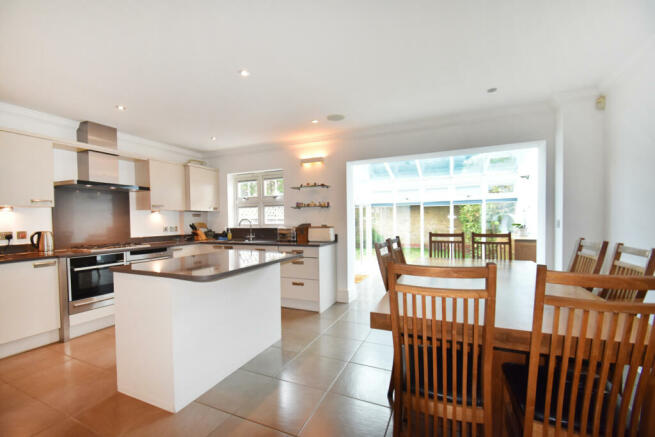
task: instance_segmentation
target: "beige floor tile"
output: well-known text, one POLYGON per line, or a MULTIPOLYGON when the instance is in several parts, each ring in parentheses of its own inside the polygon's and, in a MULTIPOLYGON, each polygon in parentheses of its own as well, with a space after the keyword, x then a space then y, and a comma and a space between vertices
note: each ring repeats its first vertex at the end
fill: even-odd
POLYGON ((53 407, 70 415, 74 415, 116 393, 116 375, 75 359, 73 359, 13 382, 11 383, 18 388, 33 397, 53 407))
POLYGON ((111 331, 105 329, 100 331, 96 331, 87 335, 75 338, 68 342, 64 343, 58 343, 49 347, 60 352, 69 356, 99 367, 107 369, 111 369, 115 367, 115 338, 111 331))
POLYGON ((355 363, 379 368, 389 370, 391 370, 393 365, 393 353, 394 351, 393 346, 389 346, 380 344, 364 342, 360 347, 351 360, 351 362, 355 363))
POLYGON ((67 417, 66 419, 47 429, 35 435, 35 437, 97 437, 97 435, 88 428, 73 418, 67 417))
POLYGON ((349 361, 362 343, 362 341, 343 338, 326 335, 321 335, 303 352, 306 353, 328 357, 345 361, 349 361))
POLYGON ((349 310, 349 304, 339 303, 335 303, 329 308, 320 314, 321 318, 329 320, 336 320, 342 317, 344 313, 349 310))
POLYGON ((283 437, 289 435, 265 426, 239 418, 235 416, 231 416, 226 420, 207 437, 283 437))
POLYGON ((296 330, 284 329, 282 331, 282 338, 274 346, 282 349, 286 351, 297 352, 302 350, 318 336, 318 333, 296 330))
POLYGON ((326 397, 301 433, 301 437, 323 437, 327 436, 354 437, 377 437, 384 436, 390 415, 390 409, 385 407, 331 393, 326 397))
POLYGON ((389 346, 393 346, 393 340, 391 331, 387 331, 375 329, 371 329, 371 332, 365 341, 371 343, 381 344, 389 346))
POLYGON ((341 320, 339 320, 325 332, 326 335, 357 340, 363 340, 370 334, 370 329, 367 325, 341 320))
POLYGON ((349 363, 346 367, 331 390, 332 392, 388 407, 387 392, 391 375, 390 371, 385 370, 353 363, 349 363))
POLYGON ((352 322, 366 325, 370 325, 370 310, 366 309, 360 309, 354 308, 346 312, 344 316, 340 320, 352 322))
POLYGON ((279 374, 279 378, 288 381, 297 383, 324 390, 327 390, 336 379, 345 366, 347 362, 317 355, 303 353, 285 366, 279 374))
POLYGON ((30 436, 55 424, 65 418, 62 413, 36 400, 5 383, 0 382, 0 436, 4 437, 25 436, 30 436))
POLYGON ((199 398, 198 402, 232 413, 238 416, 290 434, 296 435, 322 397, 323 391, 241 370, 238 370, 199 398))
POLYGON ((150 423, 133 429, 125 434, 126 437, 190 437, 205 437, 212 431, 221 425, 231 415, 208 406, 193 402, 179 412, 175 414, 168 415, 150 423))
POLYGON ((71 359, 64 354, 52 350, 48 347, 44 347, 9 357, 0 360, 0 379, 9 382, 28 376, 43 370, 48 369, 71 359))
POLYGON ((316 314, 312 316, 301 318, 296 318, 289 320, 282 320, 282 328, 307 332, 311 332, 317 334, 321 334, 331 326, 334 322, 333 320, 322 318, 316 314))
POLYGON ((242 368, 245 370, 269 376, 275 376, 279 374, 285 364, 286 364, 297 355, 296 352, 286 351, 276 347, 270 347, 247 363, 242 368))
POLYGON ((172 414, 143 402, 120 393, 117 393, 112 396, 84 411, 76 417, 80 422, 102 437, 110 437, 122 435, 131 430, 146 426, 163 419, 173 415, 172 414))

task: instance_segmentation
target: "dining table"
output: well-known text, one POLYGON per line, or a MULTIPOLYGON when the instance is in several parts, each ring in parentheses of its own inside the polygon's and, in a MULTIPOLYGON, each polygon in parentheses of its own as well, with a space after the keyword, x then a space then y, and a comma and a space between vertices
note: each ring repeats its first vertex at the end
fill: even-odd
MULTIPOLYGON (((502 421, 498 419, 503 415, 503 391, 501 367, 504 362, 527 363, 532 329, 537 264, 531 261, 501 260, 495 262, 497 270, 494 334, 494 345, 492 394, 494 423, 494 435, 502 435, 502 421)), ((411 276, 401 275, 396 282, 401 284, 439 288, 484 289, 484 279, 455 279, 411 276)), ((387 292, 373 308, 370 313, 370 328, 391 331, 391 321, 389 296, 387 292)), ((604 300, 585 288, 567 285, 547 284, 546 293, 548 295, 594 300, 604 300)), ((481 267, 487 265, 484 260, 464 259, 423 258, 409 264, 449 267, 481 267)), ((552 316, 552 308, 544 308, 544 321, 552 316)), ((543 351, 547 351, 547 341, 550 336, 544 336, 543 351)))

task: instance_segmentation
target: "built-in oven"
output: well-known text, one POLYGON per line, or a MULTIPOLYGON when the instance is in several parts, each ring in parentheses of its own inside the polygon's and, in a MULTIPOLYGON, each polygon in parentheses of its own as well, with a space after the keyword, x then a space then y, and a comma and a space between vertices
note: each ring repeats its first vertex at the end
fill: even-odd
POLYGON ((69 315, 113 304, 113 293, 114 289, 113 274, 109 267, 126 265, 126 259, 124 251, 117 253, 108 253, 77 257, 68 259, 69 297, 69 315))

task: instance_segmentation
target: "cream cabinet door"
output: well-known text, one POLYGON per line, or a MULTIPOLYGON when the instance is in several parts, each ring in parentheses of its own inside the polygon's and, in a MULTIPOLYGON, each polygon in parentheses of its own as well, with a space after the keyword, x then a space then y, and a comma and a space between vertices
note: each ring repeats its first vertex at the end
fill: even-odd
POLYGON ((186 205, 185 174, 184 165, 154 160, 148 160, 137 165, 137 184, 149 186, 151 191, 136 192, 137 205, 137 209, 144 210, 171 210, 184 211, 186 205))
POLYGON ((4 280, 0 290, 0 344, 17 340, 53 330, 58 329, 60 325, 59 309, 58 273, 56 259, 0 264, 0 276, 4 280))
POLYGON ((35 206, 50 207, 54 206, 54 159, 52 143, 46 140, 29 136, 0 131, 0 153, 3 159, 3 163, 0 172, 0 205, 22 206, 35 206))
POLYGON ((186 177, 187 201, 185 209, 195 211, 217 211, 219 208, 219 193, 218 170, 190 165, 185 166, 186 177))

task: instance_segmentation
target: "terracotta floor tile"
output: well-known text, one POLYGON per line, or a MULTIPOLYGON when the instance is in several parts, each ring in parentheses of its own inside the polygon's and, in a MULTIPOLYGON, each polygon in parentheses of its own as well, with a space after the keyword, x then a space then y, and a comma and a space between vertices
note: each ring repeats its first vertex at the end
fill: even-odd
POLYGON ((288 435, 281 432, 265 426, 239 418, 235 416, 231 416, 226 420, 207 437, 283 437, 288 435))
POLYGON ((89 429, 73 418, 68 417, 54 426, 50 427, 39 433, 34 437, 97 437, 97 434, 94 433, 89 429))
POLYGON ((379 368, 389 370, 391 370, 393 365, 393 353, 394 351, 393 346, 389 346, 380 344, 364 342, 360 347, 351 360, 351 362, 355 363, 379 368))
POLYGON ((30 376, 11 382, 15 386, 35 398, 55 408, 68 414, 73 415, 107 398, 116 392, 116 375, 80 361, 73 359, 48 369, 41 371, 30 376))
POLYGON ((346 362, 317 355, 303 353, 285 366, 279 374, 279 378, 288 381, 320 389, 327 390, 336 379, 345 366, 346 362))
POLYGON ((304 437, 323 437, 327 436, 354 437, 377 437, 384 436, 390 415, 390 409, 378 405, 330 393, 325 398, 300 435, 304 437))
POLYGON ((148 424, 135 428, 124 435, 131 437, 174 437, 178 436, 191 437, 205 437, 231 416, 227 413, 217 410, 208 406, 193 402, 179 412, 175 414, 168 415, 148 424))
POLYGON ((44 347, 26 352, 6 358, 0 360, 0 379, 9 382, 28 376, 43 370, 48 369, 71 359, 64 354, 52 350, 48 347, 44 347))
POLYGON ((7 384, 0 382, 0 436, 4 437, 25 436, 30 436, 55 424, 59 421, 63 420, 65 416, 61 413, 39 401, 32 398, 7 384))
POLYGON ((323 395, 323 391, 284 381, 240 370, 231 375, 199 398, 199 402, 290 434, 297 434, 323 395))
POLYGON ((370 328, 366 325, 343 320, 339 320, 326 331, 324 335, 328 335, 342 338, 346 338, 356 340, 363 340, 370 334, 370 328))
POLYGON ((76 417, 80 422, 102 437, 110 437, 122 435, 131 430, 146 426, 173 415, 163 410, 143 402, 120 393, 117 393, 112 396, 84 411, 76 417))
POLYGON ((349 361, 362 343, 362 341, 343 338, 326 335, 320 335, 303 353, 313 354, 345 361, 349 361))
POLYGON ((55 344, 49 347, 67 355, 85 362, 102 368, 109 369, 115 367, 115 338, 111 331, 106 330, 97 331, 87 335, 75 338, 68 342, 55 344))
POLYGON ((331 390, 332 392, 388 407, 387 392, 391 375, 390 371, 385 370, 353 363, 349 363, 346 367, 331 390))
POLYGON ((270 347, 245 364, 242 368, 249 371, 269 376, 274 376, 278 375, 284 365, 296 356, 296 352, 286 351, 276 347, 270 347))

